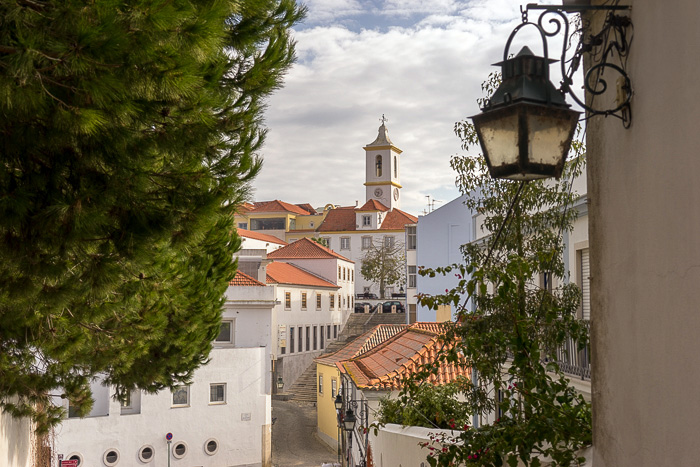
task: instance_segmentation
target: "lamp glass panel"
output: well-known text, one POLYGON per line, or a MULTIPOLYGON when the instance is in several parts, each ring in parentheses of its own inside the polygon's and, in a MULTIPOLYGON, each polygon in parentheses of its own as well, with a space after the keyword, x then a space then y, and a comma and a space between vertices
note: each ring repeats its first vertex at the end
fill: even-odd
POLYGON ((489 118, 482 122, 480 130, 482 143, 488 156, 491 166, 496 167, 518 163, 518 116, 515 112, 510 115, 502 116, 498 118, 489 118))
POLYGON ((572 130, 572 120, 558 113, 553 116, 536 113, 529 113, 527 116, 528 128, 528 149, 530 162, 555 166, 567 155, 569 148, 567 144, 572 130))

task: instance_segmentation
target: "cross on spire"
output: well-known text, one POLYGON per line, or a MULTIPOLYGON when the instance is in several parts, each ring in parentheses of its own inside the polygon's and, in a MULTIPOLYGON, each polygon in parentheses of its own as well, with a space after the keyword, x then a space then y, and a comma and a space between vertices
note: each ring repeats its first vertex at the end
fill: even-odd
POLYGON ((383 125, 387 122, 388 122, 388 120, 383 113, 382 116, 380 120, 381 121, 383 125))

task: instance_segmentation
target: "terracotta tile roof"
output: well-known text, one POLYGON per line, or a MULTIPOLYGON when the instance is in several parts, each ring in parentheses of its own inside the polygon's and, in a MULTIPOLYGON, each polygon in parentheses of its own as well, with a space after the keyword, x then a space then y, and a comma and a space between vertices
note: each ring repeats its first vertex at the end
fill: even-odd
POLYGON ((308 203, 303 203, 301 204, 296 204, 296 206, 297 206, 307 211, 308 211, 309 214, 317 214, 317 212, 315 208, 308 203))
POLYGON ((266 269, 267 275, 266 282, 269 284, 277 284, 300 285, 315 287, 325 287, 337 289, 341 287, 294 265, 288 263, 278 262, 271 262, 266 269))
POLYGON ((238 234, 242 237, 254 239, 282 245, 287 245, 287 243, 280 239, 271 235, 265 234, 244 229, 238 228, 237 230, 238 234))
POLYGON ((298 206, 278 200, 272 200, 274 201, 256 202, 255 201, 253 209, 249 212, 253 213, 266 212, 289 212, 304 215, 310 214, 308 211, 298 206))
POLYGON ((386 214, 386 216, 381 225, 380 230, 400 230, 404 229, 406 224, 413 224, 417 223, 417 218, 396 208, 386 214))
POLYGON ((378 201, 374 199, 370 199, 361 207, 356 210, 361 211, 380 211, 385 212, 390 210, 387 207, 378 201))
POLYGON ((243 214, 247 213, 254 208, 253 204, 246 202, 236 208, 236 213, 239 214, 243 214))
POLYGON ((302 238, 268 254, 267 257, 273 259, 297 259, 320 258, 334 258, 343 260, 348 262, 355 263, 330 249, 308 238, 302 238))
POLYGON ((356 220, 355 209, 354 208, 345 208, 333 209, 328 212, 325 219, 318 228, 317 231, 321 232, 338 231, 352 231, 356 230, 356 220))
POLYGON ((380 324, 362 334, 334 353, 324 355, 315 359, 316 362, 334 366, 339 362, 350 359, 370 350, 408 327, 408 325, 403 325, 380 324))
POLYGON ((229 286, 260 286, 265 287, 266 285, 241 271, 237 271, 235 276, 233 280, 229 282, 229 286))
MULTIPOLYGON (((400 389, 402 377, 414 372, 423 364, 437 361, 437 355, 440 348, 443 344, 439 341, 439 333, 432 330, 436 327, 440 328, 439 323, 421 323, 417 325, 413 325, 370 350, 353 358, 340 362, 337 365, 341 372, 349 374, 358 388, 373 390, 385 390, 400 389)), ((435 384, 443 384, 453 381, 459 376, 470 376, 471 372, 463 363, 459 364, 442 362, 438 374, 430 377, 429 381, 435 384)))

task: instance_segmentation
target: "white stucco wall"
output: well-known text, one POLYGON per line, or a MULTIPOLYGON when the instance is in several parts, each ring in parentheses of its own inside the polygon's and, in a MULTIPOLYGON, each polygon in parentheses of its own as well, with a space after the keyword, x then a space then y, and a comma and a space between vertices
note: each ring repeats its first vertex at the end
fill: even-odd
MULTIPOLYGON (((472 214, 464 204, 465 196, 461 196, 424 216, 419 216, 417 227, 417 242, 416 259, 417 265, 430 268, 440 267, 463 262, 460 246, 473 240, 472 214)), ((433 278, 417 276, 417 293, 436 295, 457 285, 459 280, 453 273, 443 276, 437 275, 433 278)), ((419 305, 417 309, 417 321, 436 321, 436 311, 428 309, 419 305)))
POLYGON ((17 419, 0 410, 0 467, 29 467, 33 465, 31 453, 34 439, 32 429, 32 425, 28 418, 17 419))
POLYGON ((120 402, 108 399, 109 415, 82 419, 66 419, 56 430, 56 454, 81 453, 86 467, 101 466, 104 453, 112 448, 118 450, 121 457, 119 466, 167 466, 168 450, 165 435, 169 432, 173 433, 173 445, 183 440, 188 446, 188 452, 183 459, 171 458, 171 465, 186 467, 197 466, 220 467, 262 465, 264 444, 269 442, 271 404, 269 394, 265 394, 265 352, 263 348, 213 349, 208 364, 196 371, 190 390, 190 403, 188 407, 173 408, 171 392, 167 389, 155 394, 141 394, 140 414, 121 415, 120 402), (226 383, 226 404, 209 404, 210 383, 226 383), (153 460, 145 464, 138 460, 138 450, 145 445, 153 446, 155 453, 153 460), (220 447, 216 455, 210 456, 204 452, 204 443, 211 438, 218 440, 220 447))

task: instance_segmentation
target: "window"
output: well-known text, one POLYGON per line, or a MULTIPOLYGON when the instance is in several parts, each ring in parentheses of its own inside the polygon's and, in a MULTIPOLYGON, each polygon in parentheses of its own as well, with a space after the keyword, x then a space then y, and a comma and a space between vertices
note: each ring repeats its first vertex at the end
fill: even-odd
POLYGON ((241 229, 248 229, 248 223, 246 222, 241 222, 239 223, 238 224, 238 228, 241 229))
POLYGON ((316 309, 319 310, 322 308, 322 302, 321 295, 322 294, 318 293, 316 295, 316 309))
POLYGON ((394 178, 398 178, 398 161, 396 156, 394 156, 394 178))
POLYGON ((289 310, 290 308, 291 310, 291 292, 285 292, 285 309, 289 310))
POLYGON ((382 157, 381 155, 377 155, 375 160, 376 176, 381 178, 382 174, 382 157))
POLYGON ((338 332, 338 325, 333 325, 333 335, 334 339, 337 338, 338 332))
POLYGON ((361 247, 363 250, 367 250, 371 248, 372 244, 372 238, 369 236, 363 236, 361 240, 362 241, 361 246, 361 247))
POLYGON ((250 219, 251 230, 255 231, 262 230, 285 230, 286 223, 284 218, 265 218, 261 219, 250 219))
POLYGON ((290 350, 290 354, 295 352, 295 336, 294 331, 295 331, 294 327, 290 327, 290 335, 289 333, 290 340, 290 344, 289 346, 290 350))
POLYGON ((346 280, 346 269, 344 268, 342 268, 342 280, 346 280))
POLYGON ((340 266, 338 266, 338 280, 341 280, 342 278, 342 267, 340 266))
POLYGON ((331 339, 331 325, 329 325, 331 324, 327 325, 327 339, 331 339))
POLYGON ((313 326, 313 349, 314 351, 317 350, 317 343, 318 345, 317 338, 317 326, 313 326))
POLYGON ((323 394, 323 374, 319 374, 318 381, 318 390, 319 394, 323 394))
POLYGON ((298 352, 302 352, 303 350, 303 346, 302 342, 303 336, 303 329, 300 325, 298 328, 298 352))
POLYGON ((125 398, 124 399, 120 401, 120 404, 121 408, 130 408, 132 407, 131 396, 131 392, 130 392, 128 393, 127 393, 125 398))
POLYGON ((340 246, 341 250, 346 250, 350 249, 350 237, 341 237, 340 240, 340 246))
POLYGON ((351 272, 351 281, 355 282, 354 281, 354 269, 352 269, 351 272))
POLYGON ((220 331, 218 335, 215 340, 216 343, 223 344, 233 344, 234 320, 230 319, 222 320, 220 327, 220 331))
POLYGON ((331 238, 329 237, 321 237, 321 239, 324 243, 324 244, 327 248, 331 248, 331 238))
POLYGON ((154 447, 150 445, 146 445, 141 447, 138 453, 139 460, 142 462, 146 463, 150 462, 153 458, 155 453, 154 447))
POLYGON ((178 459, 181 459, 185 457, 187 453, 188 449, 188 448, 187 444, 183 441, 178 441, 178 442, 174 444, 172 451, 173 456, 178 459))
POLYGON ((178 386, 172 390, 172 407, 184 407, 189 406, 189 386, 178 386))
POLYGON ((417 267, 415 266, 408 266, 408 287, 411 288, 415 288, 416 286, 417 274, 417 267))
POLYGON ((309 351, 310 349, 310 333, 311 329, 310 326, 306 326, 306 351, 309 351))
POLYGON ((362 218, 362 225, 365 226, 371 226, 371 216, 369 215, 363 215, 362 218))
POLYGON ((324 327, 322 324, 319 329, 320 333, 319 332, 320 340, 320 348, 321 350, 324 349, 324 327))
POLYGON ((210 404, 224 404, 226 401, 226 383, 214 383, 210 385, 210 401, 209 399, 210 404))
POLYGON ((307 293, 301 293, 301 308, 302 310, 306 310, 307 308, 307 293))
POLYGON ((330 295, 330 308, 333 309, 335 308, 335 296, 332 292, 330 295))
POLYGON ((115 466, 118 464, 120 457, 119 451, 116 449, 108 449, 103 456, 103 461, 105 465, 110 467, 115 466))
POLYGON ((219 441, 214 438, 209 438, 211 439, 206 440, 204 446, 205 453, 211 456, 217 453, 219 448, 219 443, 217 442, 219 441))
POLYGON ((395 243, 395 240, 393 236, 388 236, 384 237, 384 244, 386 248, 393 248, 395 243))
POLYGON ((336 378, 332 378, 331 383, 331 397, 334 398, 336 397, 337 393, 337 380, 336 378))
POLYGON ((416 226, 411 226, 406 228, 407 236, 407 249, 410 250, 415 250, 416 248, 417 243, 416 230, 416 226))

